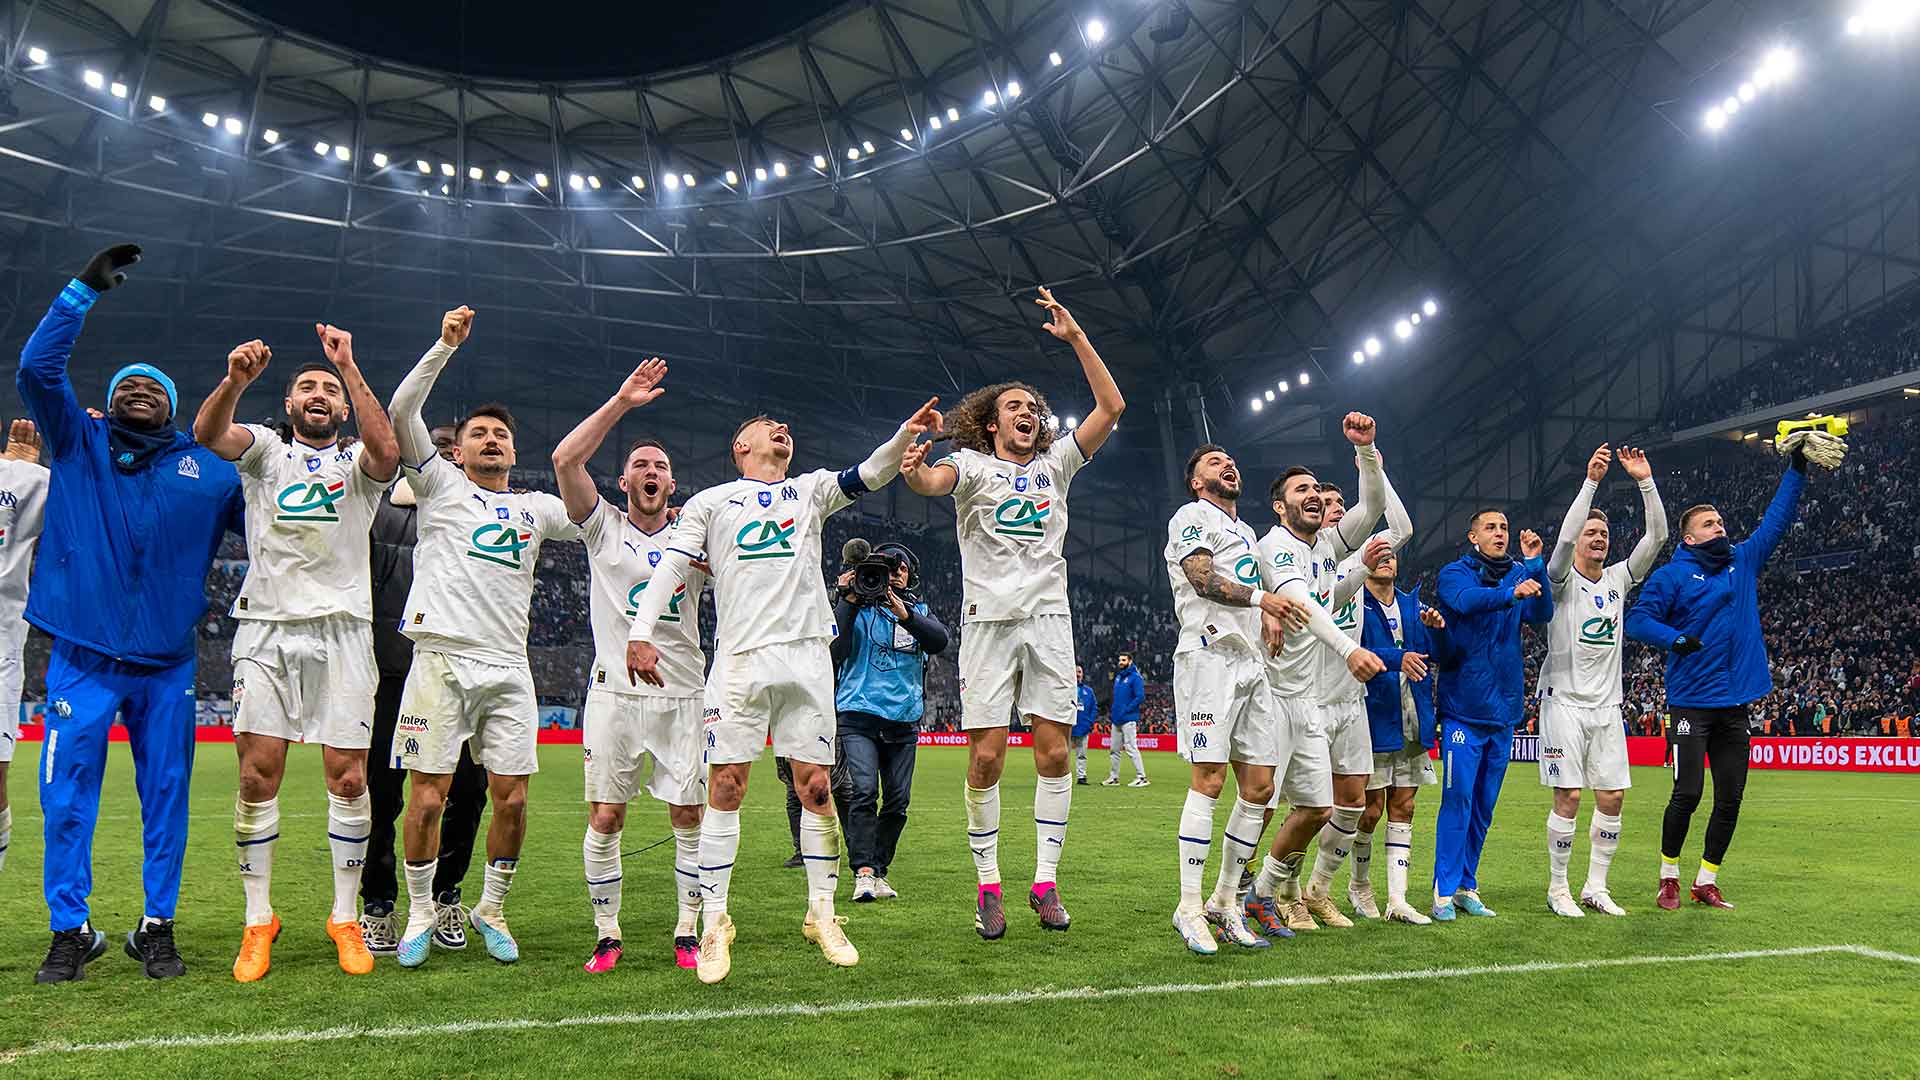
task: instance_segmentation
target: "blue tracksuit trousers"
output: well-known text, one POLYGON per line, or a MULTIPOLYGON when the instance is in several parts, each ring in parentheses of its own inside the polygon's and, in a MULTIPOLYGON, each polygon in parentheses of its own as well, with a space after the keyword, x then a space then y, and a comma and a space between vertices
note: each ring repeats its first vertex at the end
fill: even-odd
POLYGON ((52 930, 74 929, 88 922, 92 876, 91 855, 110 731, 117 715, 128 731, 143 822, 145 915, 171 920, 177 906, 188 827, 188 794, 195 748, 195 661, 191 659, 167 668, 130 664, 56 638, 47 673, 46 732, 38 775, 45 834, 44 886, 52 930))
POLYGON ((1434 885, 1437 897, 1450 897, 1461 890, 1477 890, 1477 869, 1511 753, 1512 737, 1510 730, 1479 728, 1442 719, 1440 732, 1444 783, 1435 836, 1434 885))

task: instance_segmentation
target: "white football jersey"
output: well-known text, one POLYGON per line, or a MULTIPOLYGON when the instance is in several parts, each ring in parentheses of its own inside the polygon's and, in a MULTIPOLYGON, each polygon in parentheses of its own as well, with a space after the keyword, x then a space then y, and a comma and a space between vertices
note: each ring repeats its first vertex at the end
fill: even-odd
POLYGON ((50 474, 47 468, 36 463, 0 458, 0 623, 10 626, 21 620, 27 601, 33 556, 44 525, 44 513, 50 474))
POLYGON ((401 630, 420 647, 496 666, 525 666, 535 568, 541 545, 548 540, 578 540, 581 528, 569 520, 563 502, 552 494, 519 490, 493 491, 473 483, 459 467, 436 455, 418 467, 404 467, 419 501, 418 538, 414 553, 414 577, 401 630))
POLYGON ((954 468, 957 478, 952 492, 963 575, 963 622, 1005 621, 1050 614, 1070 615, 1064 547, 1068 531, 1067 498, 1070 481, 1088 461, 1072 433, 1061 433, 1047 450, 1026 465, 964 448, 942 460, 954 468))
POLYGON ((662 697, 700 696, 704 688, 705 657, 700 645, 699 608, 706 575, 690 568, 659 620, 653 643, 660 652, 658 671, 666 684, 663 689, 642 681, 636 686, 628 678, 625 660, 629 634, 637 603, 671 542, 672 526, 651 534, 644 532, 622 511, 603 498, 581 526, 590 568, 590 615, 597 656, 588 689, 662 697))
MULTIPOLYGON (((823 469, 771 483, 743 478, 701 491, 686 503, 668 544, 672 549, 709 563, 715 588, 717 652, 728 655, 779 643, 831 638, 834 625, 822 565, 822 532, 825 519, 854 501, 843 488, 840 473, 823 469)), ((849 482, 859 485, 858 476, 848 469, 849 482)), ((656 647, 661 629, 654 630, 656 647)))
MULTIPOLYGON (((1312 545, 1305 543, 1281 525, 1274 525, 1257 545, 1264 591, 1279 592, 1291 581, 1303 582, 1310 593, 1317 595, 1316 578, 1322 554, 1330 561, 1333 552, 1323 529, 1312 545)), ((1317 653, 1325 647, 1305 628, 1287 631, 1281 652, 1268 660, 1269 681, 1276 695, 1290 699, 1309 699, 1316 691, 1317 653)))
MULTIPOLYGON (((1316 601, 1326 609, 1338 628, 1357 644, 1361 640, 1363 625, 1362 600, 1357 592, 1343 603, 1335 606, 1333 593, 1335 585, 1355 574, 1363 575, 1367 572, 1358 550, 1337 563, 1334 558, 1334 548, 1330 541, 1318 540, 1315 547, 1320 557, 1319 570, 1311 587, 1316 601)), ((1323 645, 1317 652, 1317 699, 1324 704, 1344 703, 1364 699, 1365 685, 1354 679, 1347 668, 1345 658, 1323 645)), ((1330 530, 1321 530, 1322 538, 1330 530)))
POLYGON ((1251 651, 1261 648, 1259 609, 1243 606, 1229 606, 1199 595, 1187 579, 1181 562, 1198 551, 1211 552, 1212 572, 1253 589, 1261 588, 1256 536, 1250 526, 1206 500, 1196 499, 1182 506, 1170 519, 1165 558, 1180 627, 1176 654, 1205 648, 1215 644, 1234 643, 1251 651))
POLYGON ((1552 585, 1555 608, 1548 630, 1549 650, 1539 676, 1539 694, 1582 709, 1620 705, 1623 693, 1622 630, 1627 594, 1635 583, 1625 560, 1603 568, 1598 582, 1588 580, 1575 568, 1569 568, 1566 580, 1552 585))
POLYGON ((337 442, 321 447, 285 442, 273 428, 244 424, 254 441, 234 462, 242 480, 249 568, 228 614, 241 620, 290 621, 340 615, 371 621, 370 526, 385 485, 369 477, 359 465, 360 445, 342 449, 337 442))

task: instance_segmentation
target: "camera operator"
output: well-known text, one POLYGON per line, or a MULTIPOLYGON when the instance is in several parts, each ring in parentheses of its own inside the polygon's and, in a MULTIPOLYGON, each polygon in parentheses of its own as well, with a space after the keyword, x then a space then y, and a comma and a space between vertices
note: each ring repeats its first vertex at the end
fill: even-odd
POLYGON ((895 898, 886 876, 907 817, 920 718, 923 712, 926 657, 945 651, 949 633, 914 593, 919 584, 918 558, 903 545, 888 542, 875 547, 856 537, 842 551, 845 570, 839 578, 835 611, 836 635, 830 647, 836 671, 838 746, 834 793, 846 841, 848 860, 856 872, 853 899, 858 902, 895 898))

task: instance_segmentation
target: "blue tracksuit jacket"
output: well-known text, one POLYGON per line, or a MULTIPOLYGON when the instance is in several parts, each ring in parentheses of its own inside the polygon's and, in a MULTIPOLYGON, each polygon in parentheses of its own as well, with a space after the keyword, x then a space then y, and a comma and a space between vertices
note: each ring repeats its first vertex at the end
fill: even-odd
POLYGON ((1070 735, 1075 738, 1083 738, 1091 734, 1097 718, 1097 703, 1093 689, 1082 682, 1077 688, 1075 722, 1070 735))
POLYGON ((1555 610, 1543 559, 1516 560, 1496 586, 1483 585, 1478 558, 1471 553, 1443 567, 1437 578, 1438 607, 1445 619, 1452 649, 1437 689, 1437 711, 1442 722, 1510 731, 1524 721, 1524 668, 1520 624, 1546 625, 1555 610), (1529 577, 1541 584, 1540 595, 1524 601, 1514 601, 1513 588, 1529 577))
POLYGON ((1116 675, 1110 707, 1110 723, 1115 726, 1138 722, 1144 695, 1144 682, 1137 666, 1130 664, 1126 670, 1116 675))
POLYGON ((1377 754, 1405 749, 1402 715, 1401 687, 1404 677, 1399 668, 1406 651, 1426 656, 1429 664, 1428 677, 1411 685, 1421 747, 1432 747, 1436 737, 1434 698, 1436 672, 1449 645, 1445 630, 1431 631, 1419 620, 1419 599, 1411 592, 1399 591, 1395 602, 1400 614, 1404 646, 1396 646, 1381 604, 1369 591, 1363 591, 1365 604, 1361 646, 1377 654, 1387 669, 1369 681, 1365 694, 1372 747, 1377 754))

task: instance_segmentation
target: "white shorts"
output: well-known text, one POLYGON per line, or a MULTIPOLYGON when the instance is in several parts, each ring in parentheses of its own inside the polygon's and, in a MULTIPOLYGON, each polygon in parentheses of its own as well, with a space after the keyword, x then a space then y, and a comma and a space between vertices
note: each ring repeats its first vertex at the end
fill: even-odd
POLYGON ((739 653, 717 656, 708 678, 703 711, 707 765, 718 765, 754 762, 762 754, 771 731, 775 756, 831 767, 835 760, 836 715, 834 701, 834 678, 828 644, 824 638, 771 644, 739 653))
POLYGON ((1590 708, 1566 705, 1546 696, 1540 703, 1540 774, 1542 786, 1571 789, 1622 790, 1631 787, 1626 741, 1620 710, 1617 706, 1590 708))
POLYGON ((29 626, 22 620, 9 627, 0 638, 0 681, 0 765, 11 762, 20 733, 19 720, 21 699, 24 682, 24 648, 29 626))
POLYGON ((1284 762, 1268 807, 1276 809, 1283 803, 1305 807, 1332 807, 1333 801, 1330 738, 1323 709, 1309 699, 1273 697, 1281 740, 1281 757, 1284 762))
POLYGON ((678 698, 589 690, 582 713, 585 798, 587 802, 625 805, 635 799, 642 787, 657 800, 676 806, 702 805, 705 800, 701 697, 678 698))
POLYGON ((1326 715, 1330 746, 1331 772, 1336 775, 1370 775, 1374 767, 1370 728, 1364 698, 1320 706, 1326 715))
POLYGON ((458 765, 462 744, 471 740, 473 758, 491 774, 521 776, 537 772, 537 700, 528 666, 499 666, 417 647, 403 690, 391 749, 396 768, 437 775, 452 774, 458 765))
POLYGON ((1410 744, 1399 750, 1374 753, 1372 774, 1367 785, 1369 791, 1391 788, 1414 788, 1438 783, 1433 761, 1425 748, 1410 744))
POLYGON ((347 616, 338 615, 298 621, 240 620, 233 643, 233 728, 236 733, 254 734, 342 749, 363 750, 370 746, 374 695, 378 682, 373 653, 371 623, 347 616))
POLYGON ((1013 712, 1071 726, 1075 715, 1077 690, 1071 616, 1058 614, 1033 616, 1022 620, 972 622, 964 625, 960 643, 959 670, 963 730, 1007 728, 1013 712))
POLYGON ((1280 761, 1280 738, 1264 662, 1251 651, 1231 648, 1205 648, 1176 654, 1174 658, 1173 693, 1178 726, 1179 755, 1194 764, 1240 763, 1275 767, 1280 761))

